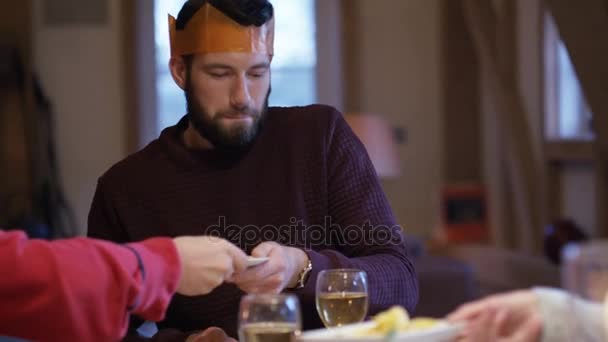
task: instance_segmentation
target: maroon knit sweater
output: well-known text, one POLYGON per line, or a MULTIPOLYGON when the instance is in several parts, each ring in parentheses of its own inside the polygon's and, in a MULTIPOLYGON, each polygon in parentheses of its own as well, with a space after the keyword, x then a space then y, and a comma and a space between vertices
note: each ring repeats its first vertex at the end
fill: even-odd
MULTIPOLYGON (((339 113, 331 107, 314 105, 305 107, 271 108, 255 142, 248 150, 228 153, 217 151, 195 151, 186 149, 181 137, 188 124, 186 116, 175 126, 164 129, 159 138, 137 153, 116 164, 100 178, 89 215, 89 236, 120 242, 136 241, 155 236, 217 234, 239 245, 248 253, 261 241, 272 240, 283 244, 305 249, 313 263, 313 270, 304 289, 292 291, 298 294, 302 305, 305 330, 322 326, 313 302, 318 271, 331 268, 358 268, 366 271, 369 279, 370 315, 393 305, 402 305, 412 313, 418 298, 417 282, 414 269, 406 254, 401 234, 365 149, 339 113)), ((214 326, 222 327, 230 336, 236 336, 238 304, 243 293, 233 285, 222 285, 209 295, 198 297, 175 296, 164 321, 158 327, 188 332, 214 326)), ((167 330, 158 335, 170 335, 167 330)))

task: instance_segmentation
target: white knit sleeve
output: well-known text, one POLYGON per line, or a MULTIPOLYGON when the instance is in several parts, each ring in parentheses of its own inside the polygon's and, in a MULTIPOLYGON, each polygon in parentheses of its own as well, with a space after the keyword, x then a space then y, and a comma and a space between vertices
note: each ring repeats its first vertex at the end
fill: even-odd
POLYGON ((606 299, 604 299, 604 340, 608 342, 608 290, 606 293, 606 299))
POLYGON ((606 338, 603 319, 603 309, 601 303, 593 303, 572 295, 562 290, 550 288, 535 287, 533 290, 539 300, 540 311, 543 323, 542 342, 578 341, 585 342, 605 342, 606 338))

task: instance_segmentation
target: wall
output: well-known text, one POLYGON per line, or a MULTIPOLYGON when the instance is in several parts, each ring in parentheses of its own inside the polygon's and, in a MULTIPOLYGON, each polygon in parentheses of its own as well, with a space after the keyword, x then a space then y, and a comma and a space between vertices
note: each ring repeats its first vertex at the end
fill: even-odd
POLYGON ((585 163, 569 163, 564 166, 561 177, 562 198, 561 199, 561 209, 564 216, 572 219, 581 226, 581 227, 588 235, 597 237, 600 233, 596 226, 595 206, 596 192, 595 180, 592 166, 585 163))
POLYGON ((462 1, 441 1, 441 67, 442 89, 441 97, 442 105, 442 130, 443 144, 442 177, 445 183, 450 185, 465 184, 482 184, 482 179, 481 108, 481 104, 479 100, 481 92, 480 85, 480 63, 462 6, 462 1))
MULTIPOLYGON (((383 181, 384 187, 399 222, 410 233, 426 237, 437 224, 439 213, 438 193, 441 182, 441 169, 440 84, 439 73, 440 11, 439 0, 358 0, 355 7, 359 30, 355 72, 359 73, 358 88, 353 92, 360 95, 357 108, 346 109, 380 113, 386 116, 393 125, 407 130, 407 141, 399 147, 402 175, 396 179, 383 181)), ((346 104, 352 102, 346 98, 346 104)), ((352 92, 344 97, 352 96, 352 92)))
POLYGON ((125 156, 125 112, 121 73, 120 0, 107 0, 108 14, 106 23, 101 25, 71 24, 59 26, 50 26, 45 24, 44 5, 53 1, 34 0, 34 58, 36 68, 40 75, 43 87, 54 107, 59 167, 67 199, 75 212, 79 231, 85 233, 86 219, 98 177, 113 164, 125 156))

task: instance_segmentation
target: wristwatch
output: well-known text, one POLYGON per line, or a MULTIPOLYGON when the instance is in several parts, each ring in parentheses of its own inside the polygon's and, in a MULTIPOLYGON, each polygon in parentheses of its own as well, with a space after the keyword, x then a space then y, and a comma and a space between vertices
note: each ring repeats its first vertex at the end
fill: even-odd
POLYGON ((312 262, 310 258, 308 258, 308 262, 306 267, 300 272, 296 286, 291 289, 303 289, 309 277, 312 269, 312 262))

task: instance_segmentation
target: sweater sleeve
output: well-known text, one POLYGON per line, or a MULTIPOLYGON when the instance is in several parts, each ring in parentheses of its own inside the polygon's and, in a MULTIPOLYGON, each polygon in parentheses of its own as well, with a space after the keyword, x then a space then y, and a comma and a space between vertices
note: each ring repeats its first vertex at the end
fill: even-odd
POLYGON ((543 325, 542 341, 570 341, 599 342, 606 341, 602 310, 602 304, 590 302, 570 294, 562 290, 556 289, 538 287, 533 289, 539 301, 539 307, 542 319, 543 325))
POLYGON ((356 268, 364 270, 368 276, 368 285, 370 314, 383 310, 392 305, 402 305, 410 312, 414 311, 418 298, 418 283, 413 265, 407 255, 401 228, 397 225, 388 201, 382 189, 370 159, 363 145, 355 135, 340 114, 336 112, 332 119, 332 129, 327 145, 328 204, 331 221, 330 233, 337 237, 336 250, 307 250, 313 266, 310 278, 299 295, 314 297, 317 274, 322 270, 332 268, 356 268))
POLYGON ((129 313, 137 314, 149 320, 161 320, 178 283, 181 271, 180 262, 175 247, 170 239, 156 238, 137 243, 122 246, 100 241, 82 238, 54 241, 28 240, 23 232, 0 232, 0 294, 3 300, 0 310, 0 335, 12 336, 35 340, 54 341, 78 341, 119 340, 127 330, 129 313))

